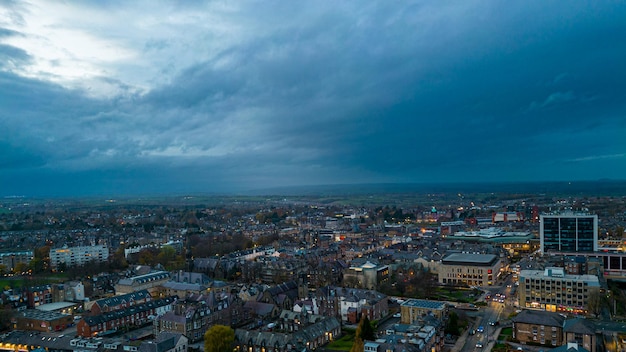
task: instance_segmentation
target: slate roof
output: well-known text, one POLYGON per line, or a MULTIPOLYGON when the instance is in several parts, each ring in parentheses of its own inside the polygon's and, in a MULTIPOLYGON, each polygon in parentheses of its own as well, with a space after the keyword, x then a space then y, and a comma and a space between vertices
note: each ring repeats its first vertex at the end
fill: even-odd
POLYGON ((138 276, 131 277, 129 278, 121 279, 118 284, 121 285, 125 285, 129 286, 137 284, 143 284, 152 281, 168 279, 170 275, 169 272, 164 271, 156 272, 138 276))
POLYGON ((123 302, 127 302, 134 301, 143 300, 151 297, 148 291, 146 289, 122 295, 118 295, 111 297, 98 300, 94 303, 101 307, 108 306, 110 307, 119 305, 123 302))
POLYGON ((595 324, 591 321, 584 318, 577 318, 571 319, 566 320, 563 327, 563 331, 567 333, 567 332, 584 334, 591 335, 595 335, 596 328, 595 324))
POLYGON ((319 337, 324 336, 325 332, 332 331, 340 328, 340 322, 334 317, 328 317, 323 320, 311 325, 305 327, 299 331, 288 334, 272 332, 251 331, 240 329, 235 330, 235 340, 242 344, 251 344, 257 346, 265 345, 266 346, 278 346, 282 351, 288 343, 296 347, 296 351, 306 348, 306 342, 315 340, 319 337))
POLYGON ((563 345, 553 349, 549 350, 549 352, 591 352, 578 344, 575 348, 572 343, 568 343, 568 344, 563 345))
POLYGON ((378 292, 373 290, 351 288, 335 287, 331 286, 327 286, 318 290, 322 295, 327 296, 335 296, 343 299, 347 301, 352 301, 357 302, 362 300, 372 305, 375 304, 384 299, 387 299, 387 295, 378 292))
POLYGON ((159 321, 167 321, 174 322, 182 324, 186 324, 186 317, 183 315, 178 315, 173 312, 174 311, 170 311, 156 318, 158 322, 159 321))
POLYGON ((141 304, 135 305, 126 309, 110 312, 105 313, 95 316, 85 316, 83 319, 88 326, 94 326, 98 324, 126 317, 135 314, 139 312, 143 312, 162 307, 171 304, 177 300, 178 296, 172 296, 161 299, 151 301, 141 304))
POLYGON ((248 301, 244 304, 244 308, 248 308, 250 309, 256 314, 260 316, 266 316, 272 313, 272 312, 276 307, 274 304, 266 303, 255 301, 248 301))
POLYGON ((541 325, 553 327, 563 327, 565 319, 564 317, 557 313, 542 311, 528 310, 524 310, 516 316, 511 319, 514 323, 521 323, 541 325))

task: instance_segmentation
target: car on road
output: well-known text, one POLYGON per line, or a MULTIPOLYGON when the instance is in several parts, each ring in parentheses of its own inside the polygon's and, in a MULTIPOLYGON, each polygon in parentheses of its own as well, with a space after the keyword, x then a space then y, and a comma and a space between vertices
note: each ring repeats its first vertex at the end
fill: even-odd
POLYGON ((479 333, 483 333, 484 331, 484 326, 479 326, 476 331, 479 333))
POLYGON ((482 342, 477 342, 476 344, 476 348, 482 348, 483 346, 482 342))
POLYGON ((473 329, 469 331, 469 335, 474 335, 476 331, 473 329))
POLYGON ((500 323, 497 321, 490 321, 489 324, 491 326, 496 326, 500 323))

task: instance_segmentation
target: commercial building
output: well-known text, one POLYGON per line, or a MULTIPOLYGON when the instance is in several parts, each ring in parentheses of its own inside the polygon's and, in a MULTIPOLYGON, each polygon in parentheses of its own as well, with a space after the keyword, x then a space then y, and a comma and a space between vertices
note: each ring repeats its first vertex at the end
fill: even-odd
POLYGON ((27 309, 15 314, 11 321, 13 330, 24 330, 45 332, 58 331, 62 331, 73 322, 73 316, 56 312, 44 311, 33 309, 27 309))
POLYGON ((544 270, 521 270, 519 276, 519 303, 521 307, 530 308, 541 309, 553 312, 561 312, 584 313, 587 311, 587 303, 590 295, 595 290, 600 290, 600 285, 598 277, 594 275, 566 275, 564 268, 553 267, 549 267, 544 270))
POLYGON ((95 245, 91 246, 85 246, 71 247, 63 246, 62 248, 50 249, 50 264, 52 268, 56 270, 63 263, 68 267, 81 266, 93 261, 98 262, 104 262, 108 260, 109 256, 109 251, 107 246, 103 245, 95 245))
POLYGON ((540 215, 540 248, 542 253, 557 252, 596 252, 598 249, 598 219, 597 215, 566 213, 568 214, 550 215, 540 215))
POLYGON ((493 254, 458 253, 454 253, 443 258, 438 271, 438 283, 450 285, 487 286, 493 285, 497 279, 501 268, 501 262, 498 256, 493 254))

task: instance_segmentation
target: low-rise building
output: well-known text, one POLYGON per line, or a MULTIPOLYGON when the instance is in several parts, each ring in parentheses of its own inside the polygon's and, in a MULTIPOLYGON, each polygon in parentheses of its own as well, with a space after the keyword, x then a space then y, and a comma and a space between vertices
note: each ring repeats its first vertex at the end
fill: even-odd
POLYGON ((574 319, 569 319, 565 321, 563 329, 564 335, 564 341, 567 343, 575 343, 581 346, 585 349, 591 352, 596 352, 598 349, 597 345, 598 341, 596 333, 596 326, 592 321, 584 318, 576 318, 574 319))
POLYGON ((287 313, 283 311, 280 316, 281 320, 277 323, 273 325, 278 331, 264 331, 239 329, 235 330, 235 351, 245 352, 250 351, 280 352, 289 351, 295 351, 314 350, 340 337, 341 333, 341 325, 338 319, 331 317, 307 314, 305 313, 287 313))
POLYGON ((105 313, 127 309, 133 306, 145 303, 151 301, 151 296, 146 289, 133 292, 127 294, 110 297, 98 300, 94 302, 88 307, 91 312, 91 315, 99 315, 105 313))
POLYGON ((205 295, 190 295, 184 299, 179 301, 174 305, 172 310, 155 318, 154 325, 153 324, 155 335, 165 332, 171 332, 183 334, 188 337, 191 343, 195 343, 202 340, 207 329, 214 324, 228 325, 228 326, 240 324, 245 319, 241 303, 236 296, 230 294, 217 292, 211 292, 205 295))
POLYGON ((344 283, 351 286, 367 289, 375 289, 379 284, 388 280, 390 274, 388 265, 377 265, 368 261, 366 263, 356 266, 351 266, 344 272, 343 277, 344 283))
POLYGON ((27 306, 30 308, 35 308, 41 305, 53 303, 53 290, 51 285, 43 285, 39 286, 34 286, 26 288, 27 306))
POLYGON ((156 292, 161 285, 168 281, 170 277, 170 273, 166 271, 157 271, 146 274, 123 279, 120 280, 115 286, 116 294, 126 294, 141 290, 147 290, 151 292, 156 292))
POLYGON ((524 310, 511 319, 513 324, 512 329, 513 339, 517 340, 522 343, 540 344, 546 346, 556 347, 563 344, 563 326, 565 319, 562 315, 556 313, 532 310, 524 310))
POLYGON ((168 298, 159 299, 136 305, 131 306, 125 309, 112 311, 98 315, 90 316, 86 316, 77 323, 77 335, 83 337, 92 337, 115 332, 121 329, 131 329, 143 326, 153 321, 155 317, 162 315, 171 310, 173 305, 176 301, 176 297, 166 297, 168 298))
POLYGON ((355 324, 359 322, 362 316, 366 315, 370 321, 381 319, 389 314, 388 296, 377 291, 360 289, 336 287, 337 286, 326 286, 317 290, 312 300, 315 306, 314 310, 325 316, 332 316, 336 317, 342 321, 355 324))
POLYGON ((431 315, 441 320, 446 320, 448 315, 448 307, 447 302, 417 299, 410 299, 401 303, 400 307, 401 317, 400 323, 405 324, 411 324, 422 319, 426 316, 431 315))
POLYGON ((39 331, 43 332, 60 331, 64 330, 67 327, 73 322, 73 316, 51 311, 43 311, 35 309, 26 309, 15 314, 11 320, 13 329, 16 330, 39 331))

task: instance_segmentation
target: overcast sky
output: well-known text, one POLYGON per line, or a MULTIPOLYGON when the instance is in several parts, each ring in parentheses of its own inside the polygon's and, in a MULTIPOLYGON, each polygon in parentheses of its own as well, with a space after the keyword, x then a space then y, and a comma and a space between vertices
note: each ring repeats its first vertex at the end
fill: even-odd
POLYGON ((152 1, 0 1, 0 195, 61 195, 229 192, 289 185, 392 183, 626 179, 626 2, 612 1, 252 1, 172 2, 152 1))

